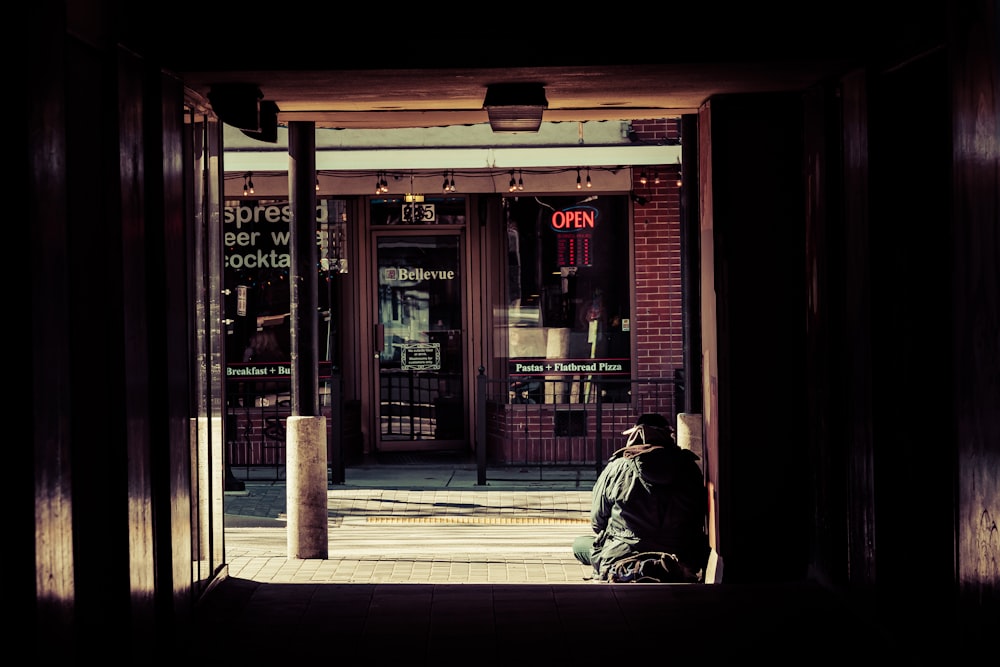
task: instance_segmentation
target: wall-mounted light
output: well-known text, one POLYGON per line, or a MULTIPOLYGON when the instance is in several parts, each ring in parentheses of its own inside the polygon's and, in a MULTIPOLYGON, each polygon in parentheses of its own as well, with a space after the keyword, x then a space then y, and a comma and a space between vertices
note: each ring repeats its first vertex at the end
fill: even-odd
POLYGON ((587 170, 586 185, 587 189, 592 187, 592 183, 590 173, 590 169, 588 166, 587 170))
POLYGON ((576 184, 576 188, 578 189, 582 189, 582 184, 581 177, 580 168, 575 169, 577 173, 576 184))
POLYGON ((243 177, 244 180, 243 191, 244 196, 255 193, 254 186, 252 179, 252 172, 246 172, 243 177))
POLYGON ((537 83, 500 83, 488 85, 483 105, 487 112, 492 130, 496 132, 537 132, 541 126, 543 112, 548 106, 544 86, 537 83))

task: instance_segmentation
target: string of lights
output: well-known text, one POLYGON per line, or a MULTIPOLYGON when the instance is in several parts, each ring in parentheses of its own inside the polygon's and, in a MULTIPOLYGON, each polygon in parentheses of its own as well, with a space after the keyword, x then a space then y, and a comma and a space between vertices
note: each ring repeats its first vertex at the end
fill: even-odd
MULTIPOLYGON (((412 193, 415 179, 419 179, 422 184, 421 192, 433 191, 435 186, 428 187, 428 180, 441 177, 440 192, 445 195, 457 193, 462 182, 470 192, 482 191, 474 185, 475 180, 490 181, 490 190, 495 191, 501 183, 506 182, 508 193, 532 191, 531 184, 533 178, 537 181, 554 176, 565 174, 571 175, 566 186, 573 187, 573 174, 576 189, 602 188, 600 174, 605 173, 616 175, 626 167, 619 166, 549 167, 535 167, 524 169, 492 169, 488 168, 433 170, 317 170, 315 180, 317 193, 322 192, 321 181, 355 181, 351 188, 356 192, 367 191, 376 195, 390 195, 390 184, 395 183, 391 190, 399 195, 412 193), (371 188, 360 185, 362 180, 371 183, 371 188)), ((670 185, 682 186, 682 168, 678 159, 675 176, 673 165, 642 168, 637 178, 640 186, 660 185, 664 176, 670 185), (647 174, 647 169, 651 169, 651 176, 647 174)), ((223 177, 227 181, 243 179, 242 193, 244 197, 260 196, 255 193, 253 180, 255 176, 260 180, 279 178, 284 179, 288 173, 281 171, 250 171, 246 172, 226 172, 223 177)))
MULTIPOLYGON (((533 175, 554 175, 570 173, 595 172, 617 173, 626 167, 620 166, 581 166, 577 167, 543 168, 537 167, 526 169, 492 169, 448 170, 444 171, 444 178, 450 191, 454 187, 456 178, 493 180, 498 176, 515 174, 518 185, 523 185, 525 178, 529 178, 533 175)), ((387 186, 389 181, 408 180, 413 177, 441 174, 441 170, 405 170, 401 171, 387 170, 317 170, 317 177, 371 180, 383 187, 387 186)), ((226 180, 241 179, 251 179, 255 175, 259 177, 284 177, 286 172, 257 171, 259 172, 236 173, 228 172, 224 175, 226 180)))

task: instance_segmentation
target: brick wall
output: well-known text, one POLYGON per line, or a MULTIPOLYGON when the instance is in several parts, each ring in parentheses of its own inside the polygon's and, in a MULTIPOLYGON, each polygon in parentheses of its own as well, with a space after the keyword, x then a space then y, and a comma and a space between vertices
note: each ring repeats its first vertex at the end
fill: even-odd
MULTIPOLYGON (((672 377, 674 369, 683 367, 683 341, 681 283, 680 207, 679 164, 634 168, 632 189, 637 197, 645 200, 644 204, 635 201, 633 219, 635 246, 636 300, 632 325, 637 358, 634 374, 637 378, 672 377), (648 181, 643 185, 639 178, 644 175, 648 181)), ((654 144, 678 142, 680 138, 680 119, 633 121, 631 126, 639 141, 654 144)))

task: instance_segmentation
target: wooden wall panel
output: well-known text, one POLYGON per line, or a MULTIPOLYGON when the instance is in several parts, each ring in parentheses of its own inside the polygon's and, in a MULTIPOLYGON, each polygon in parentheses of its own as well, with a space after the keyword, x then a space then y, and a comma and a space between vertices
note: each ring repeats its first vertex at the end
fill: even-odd
POLYGON ((952 294, 953 375, 950 382, 954 403, 957 449, 957 518, 956 573, 963 646, 979 649, 983 638, 995 631, 1000 599, 1000 269, 1000 99, 1000 9, 994 0, 953 4, 953 12, 950 67, 952 122, 952 162, 954 235, 951 250, 955 272, 952 294))
POLYGON ((711 188, 702 190, 703 246, 714 244, 711 285, 703 284, 702 300, 715 300, 714 349, 709 348, 712 324, 705 322, 706 355, 717 359, 716 375, 706 383, 706 390, 718 390, 717 411, 711 415, 710 428, 716 428, 718 461, 719 519, 726 542, 719 544, 729 582, 799 580, 806 571, 808 498, 803 467, 808 459, 805 390, 804 210, 802 168, 802 116, 800 95, 716 95, 701 116, 711 115, 710 125, 702 131, 701 164, 711 169, 711 188), (761 136, 767 137, 767 151, 757 150, 761 136), (710 215, 711 239, 706 239, 708 219, 710 215))
POLYGON ((31 447, 20 443, 14 447, 18 478, 33 478, 33 490, 16 483, 13 498, 16 532, 13 548, 6 549, 4 560, 9 567, 7 584, 14 593, 16 609, 34 614, 34 644, 44 643, 52 660, 60 663, 72 656, 75 643, 74 620, 76 601, 74 572, 70 413, 70 340, 66 331, 70 293, 70 276, 67 202, 66 71, 65 23, 60 3, 45 2, 32 4, 26 25, 30 35, 24 40, 33 75, 28 78, 30 104, 26 104, 26 130, 15 133, 15 142, 23 141, 29 169, 24 173, 30 261, 26 263, 28 299, 30 307, 30 334, 23 337, 28 341, 31 370, 31 447))

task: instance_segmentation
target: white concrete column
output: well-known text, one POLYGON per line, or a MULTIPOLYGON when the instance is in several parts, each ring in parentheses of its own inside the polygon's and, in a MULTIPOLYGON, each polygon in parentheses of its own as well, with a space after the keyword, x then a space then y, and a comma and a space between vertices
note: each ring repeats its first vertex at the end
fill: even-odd
POLYGON ((194 558, 204 563, 217 563, 223 561, 224 500, 225 482, 224 466, 223 417, 198 417, 190 420, 192 486, 196 491, 195 501, 198 505, 198 525, 194 533, 197 540, 194 558), (209 550, 214 545, 215 554, 209 550))
POLYGON ((677 443, 679 447, 693 451, 699 458, 703 458, 702 437, 702 415, 691 413, 679 413, 677 419, 677 443))
POLYGON ((326 437, 326 418, 321 416, 288 416, 286 424, 286 490, 288 559, 327 559, 329 550, 328 533, 328 513, 326 437))

